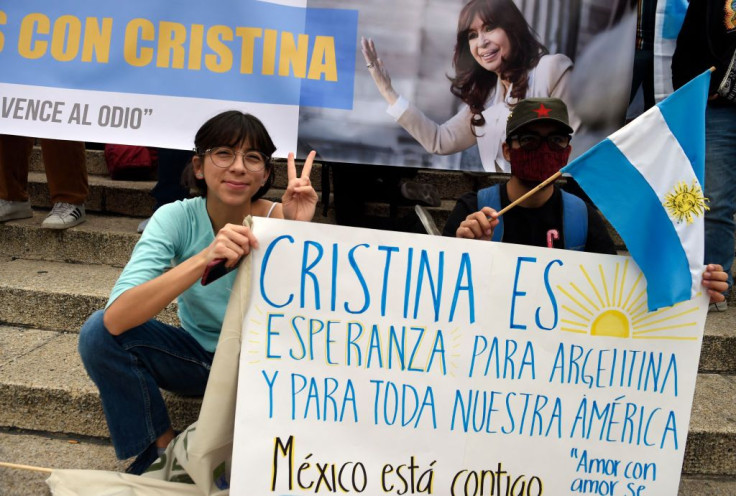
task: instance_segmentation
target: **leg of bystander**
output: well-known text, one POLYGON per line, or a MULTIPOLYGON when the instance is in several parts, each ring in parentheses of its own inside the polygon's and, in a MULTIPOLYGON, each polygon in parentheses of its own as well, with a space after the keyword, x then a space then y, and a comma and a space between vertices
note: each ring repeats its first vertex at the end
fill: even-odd
POLYGON ((735 230, 734 214, 736 214, 736 153, 734 153, 736 141, 736 105, 724 106, 709 105, 706 114, 706 162, 705 195, 709 200, 709 209, 705 215, 705 263, 720 263, 728 274, 729 289, 732 285, 732 266, 734 258, 735 230))

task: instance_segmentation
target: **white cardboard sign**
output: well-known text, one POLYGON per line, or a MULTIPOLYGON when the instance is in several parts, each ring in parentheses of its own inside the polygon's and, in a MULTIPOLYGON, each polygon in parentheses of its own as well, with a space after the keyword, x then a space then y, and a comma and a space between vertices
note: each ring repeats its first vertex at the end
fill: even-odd
POLYGON ((677 495, 707 305, 707 295, 649 314, 646 310, 646 282, 631 258, 258 218, 254 227, 261 247, 253 252, 253 276, 242 344, 233 459, 232 495, 371 494, 504 495, 577 494, 624 495, 677 495))

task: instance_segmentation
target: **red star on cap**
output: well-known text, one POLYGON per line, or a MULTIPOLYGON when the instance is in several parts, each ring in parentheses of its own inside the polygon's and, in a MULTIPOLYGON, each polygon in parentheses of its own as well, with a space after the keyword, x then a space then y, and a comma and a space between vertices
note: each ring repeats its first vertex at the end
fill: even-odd
POLYGON ((543 103, 542 103, 538 109, 532 110, 537 113, 539 119, 540 118, 545 117, 549 117, 549 113, 551 109, 545 107, 543 103))

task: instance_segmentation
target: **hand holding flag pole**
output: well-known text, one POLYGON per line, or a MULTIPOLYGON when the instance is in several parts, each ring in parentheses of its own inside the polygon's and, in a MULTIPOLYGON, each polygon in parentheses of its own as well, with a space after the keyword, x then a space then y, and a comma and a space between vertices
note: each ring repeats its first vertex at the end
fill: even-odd
POLYGON ((515 206, 519 204, 545 187, 554 181, 561 177, 562 173, 558 171, 547 179, 502 209, 496 213, 498 218, 515 206))

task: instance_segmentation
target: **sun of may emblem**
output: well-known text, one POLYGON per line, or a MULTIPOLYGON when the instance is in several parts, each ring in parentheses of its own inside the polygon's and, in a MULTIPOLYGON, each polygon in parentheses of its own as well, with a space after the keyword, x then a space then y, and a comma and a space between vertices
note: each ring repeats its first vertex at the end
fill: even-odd
POLYGON ((672 217, 679 223, 685 221, 689 224, 695 220, 694 217, 698 217, 703 215, 705 210, 710 210, 706 204, 707 198, 704 197, 700 186, 697 180, 693 180, 692 185, 688 186, 688 184, 682 181, 674 187, 674 191, 666 194, 665 199, 664 206, 672 217))

